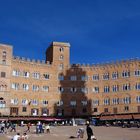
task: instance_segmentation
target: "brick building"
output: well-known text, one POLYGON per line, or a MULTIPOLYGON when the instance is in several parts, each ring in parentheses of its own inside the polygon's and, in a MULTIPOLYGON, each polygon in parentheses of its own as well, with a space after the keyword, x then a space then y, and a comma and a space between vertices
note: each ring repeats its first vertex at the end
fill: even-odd
POLYGON ((136 59, 121 61, 110 63, 91 65, 74 64, 70 65, 70 43, 53 42, 46 51, 46 61, 35 60, 31 60, 27 58, 20 57, 16 57, 12 55, 13 50, 12 46, 0 44, 0 115, 3 116, 62 116, 66 117, 77 116, 109 116, 124 117, 129 118, 133 117, 140 118, 140 60, 136 59))

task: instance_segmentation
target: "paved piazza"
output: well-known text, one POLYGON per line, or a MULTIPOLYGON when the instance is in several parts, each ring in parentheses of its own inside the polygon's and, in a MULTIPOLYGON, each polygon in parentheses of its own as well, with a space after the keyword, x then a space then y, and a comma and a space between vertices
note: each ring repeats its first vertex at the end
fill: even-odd
MULTIPOLYGON (((97 138, 97 140, 140 140, 140 128, 130 128, 112 127, 106 127, 102 126, 96 127, 92 126, 94 132, 97 138)), ((28 132, 29 140, 63 140, 68 140, 70 136, 76 136, 77 129, 82 127, 87 128, 84 126, 52 126, 51 129, 51 133, 49 134, 35 134, 35 127, 32 127, 31 131, 29 134, 28 132)), ((16 133, 14 132, 8 132, 8 134, 0 134, 0 140, 11 140, 12 136, 16 133)), ((21 134, 26 130, 26 126, 24 127, 17 127, 17 132, 20 132, 21 134)), ((87 139, 86 132, 84 135, 84 138, 79 138, 85 140, 87 139)), ((77 139, 76 137, 75 139, 77 139)))

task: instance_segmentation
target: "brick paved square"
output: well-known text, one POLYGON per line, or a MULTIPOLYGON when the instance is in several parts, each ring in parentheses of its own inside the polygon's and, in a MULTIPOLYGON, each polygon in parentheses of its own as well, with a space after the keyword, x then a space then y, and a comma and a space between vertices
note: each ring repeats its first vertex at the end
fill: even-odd
MULTIPOLYGON (((97 137, 97 140, 140 140, 139 136, 140 132, 140 128, 129 128, 113 127, 95 126, 97 127, 92 126, 92 128, 96 137, 97 137)), ((84 127, 82 128, 86 129, 86 126, 51 126, 51 133, 49 134, 44 133, 42 134, 35 134, 35 127, 33 126, 31 130, 32 131, 28 133, 29 139, 30 140, 47 140, 45 139, 52 140, 68 140, 70 136, 74 136, 76 137, 77 134, 76 133, 79 128, 84 127)), ((6 134, 0 134, 0 140, 11 140, 11 138, 17 133, 15 132, 9 132, 6 134)), ((21 134, 27 129, 25 125, 25 127, 19 127, 18 125, 17 130, 17 132, 21 132, 19 133, 21 134)), ((84 134, 84 139, 80 138, 81 140, 85 140, 87 139, 86 132, 84 134)), ((79 138, 74 138, 76 139, 74 140, 78 139, 79 138)))

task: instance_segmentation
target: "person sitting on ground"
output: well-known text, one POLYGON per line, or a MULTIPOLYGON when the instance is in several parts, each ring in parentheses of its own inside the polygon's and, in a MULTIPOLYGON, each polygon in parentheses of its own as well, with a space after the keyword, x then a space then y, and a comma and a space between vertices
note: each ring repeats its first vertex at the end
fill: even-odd
POLYGON ((80 129, 78 129, 77 134, 77 138, 80 138, 80 129))
POLYGON ((15 135, 14 136, 12 140, 20 140, 21 136, 20 138, 20 133, 18 133, 15 135))
POLYGON ((27 133, 23 133, 23 135, 22 135, 20 140, 28 140, 28 136, 27 133))

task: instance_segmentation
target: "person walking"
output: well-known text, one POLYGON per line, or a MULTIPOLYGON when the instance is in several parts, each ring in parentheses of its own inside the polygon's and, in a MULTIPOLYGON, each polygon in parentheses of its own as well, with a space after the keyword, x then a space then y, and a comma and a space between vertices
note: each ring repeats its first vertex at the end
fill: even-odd
POLYGON ((91 136, 92 137, 93 136, 93 132, 91 127, 90 126, 89 122, 87 122, 86 133, 87 131, 87 138, 88 136, 87 140, 92 140, 91 136))
POLYGON ((26 132, 30 132, 31 123, 29 123, 27 124, 27 128, 26 132))
POLYGON ((12 123, 11 124, 11 128, 10 132, 14 131, 15 133, 16 131, 16 124, 12 123))

